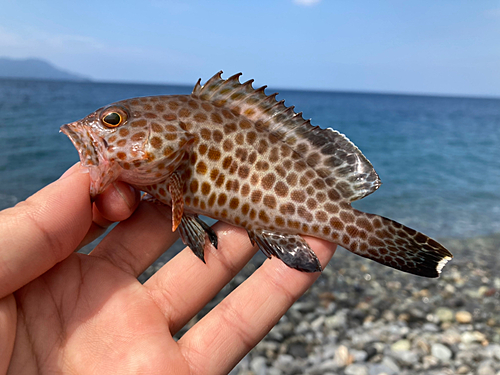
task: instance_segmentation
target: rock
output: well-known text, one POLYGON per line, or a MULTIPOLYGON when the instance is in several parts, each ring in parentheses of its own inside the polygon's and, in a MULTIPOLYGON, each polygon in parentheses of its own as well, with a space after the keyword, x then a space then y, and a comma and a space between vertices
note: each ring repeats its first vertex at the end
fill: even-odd
POLYGON ((446 284, 445 288, 444 289, 447 293, 451 295, 455 294, 456 288, 451 284, 446 284))
POLYGON ((474 366, 475 370, 479 361, 479 356, 477 352, 477 350, 471 349, 467 349, 465 350, 461 350, 456 353, 455 360, 460 364, 466 364, 470 366, 474 366))
POLYGON ((334 315, 326 318, 324 324, 327 328, 332 329, 341 328, 345 328, 347 325, 347 312, 343 310, 339 311, 334 315))
POLYGON ((326 345, 322 347, 323 354, 323 358, 326 359, 333 359, 337 346, 335 345, 326 345))
POLYGON ((312 330, 317 331, 322 327, 325 321, 325 316, 323 315, 321 315, 310 323, 310 326, 312 330))
POLYGON ((488 345, 485 350, 486 353, 489 358, 495 359, 498 361, 500 361, 500 345, 498 344, 490 344, 492 345, 488 345))
POLYGON ((274 363, 273 366, 282 371, 283 375, 292 375, 301 374, 303 370, 301 370, 304 366, 304 360, 295 360, 291 355, 285 354, 281 354, 274 363))
POLYGON ((385 310, 382 316, 383 320, 384 319, 388 322, 392 322, 396 320, 396 316, 393 311, 389 310, 385 310))
POLYGON ((407 367, 412 366, 418 363, 419 361, 419 354, 413 351, 407 350, 406 351, 402 351, 392 352, 391 356, 401 365, 407 367))
POLYGON ((401 340, 400 340, 391 345, 391 350, 396 351, 394 352, 401 351, 406 351, 410 350, 411 346, 411 344, 409 340, 403 339, 401 340))
POLYGON ((461 365, 461 366, 457 368, 457 374, 467 374, 471 372, 471 370, 469 366, 465 365, 461 365))
POLYGON ((461 339, 462 343, 466 344, 470 344, 474 342, 482 342, 486 340, 486 338, 484 334, 478 331, 472 331, 474 332, 467 331, 463 333, 462 332, 461 339))
POLYGON ((480 363, 478 368, 477 371, 477 375, 495 375, 495 371, 491 362, 492 361, 487 360, 480 363))
POLYGON ((317 309, 318 306, 317 301, 308 301, 304 302, 296 302, 292 305, 290 309, 293 310, 298 311, 302 313, 306 313, 313 312, 317 309))
POLYGON ((452 328, 447 330, 442 334, 441 339, 442 343, 446 344, 451 346, 459 343, 462 341, 460 332, 457 330, 452 328))
POLYGON ((270 357, 274 355, 274 353, 277 353, 280 348, 280 344, 278 342, 266 339, 262 341, 256 346, 255 350, 260 353, 266 353, 266 356, 270 357))
POLYGON ((373 342, 378 340, 377 337, 376 337, 368 332, 362 332, 352 337, 352 343, 355 347, 359 348, 363 348, 373 342))
POLYGON ((424 356, 422 360, 423 364, 423 369, 426 370, 435 367, 439 364, 439 359, 431 355, 427 355, 429 356, 424 356))
POLYGON ((310 324, 306 321, 301 321, 295 329, 295 334, 302 335, 303 335, 311 330, 311 328, 310 324))
POLYGON ((485 295, 490 289, 488 286, 484 286, 484 285, 480 287, 479 286, 478 293, 480 297, 481 297, 485 295))
POLYGON ((438 343, 434 343, 431 347, 431 355, 443 362, 449 361, 451 358, 453 353, 452 352, 448 347, 442 344, 438 343))
POLYGON ((430 353, 430 344, 426 338, 421 336, 417 336, 413 341, 413 345, 416 349, 418 351, 422 354, 426 355, 430 353))
POLYGON ((292 355, 295 358, 306 358, 308 357, 308 353, 306 349, 305 344, 299 342, 295 342, 295 343, 290 344, 288 348, 288 354, 292 355))
POLYGON ((415 307, 411 308, 408 312, 409 316, 409 320, 413 322, 424 321, 426 320, 426 313, 424 309, 422 309, 422 305, 418 306, 420 307, 415 307))
POLYGON ((249 371, 249 359, 250 355, 248 353, 229 373, 229 375, 240 375, 247 374, 249 371))
POLYGON ((270 332, 268 333, 267 338, 278 342, 283 342, 285 338, 289 337, 290 336, 294 333, 294 329, 295 327, 293 323, 289 322, 285 322, 279 324, 272 328, 270 332))
POLYGON ((327 360, 320 365, 313 368, 310 368, 308 372, 307 373, 311 375, 322 375, 328 372, 336 373, 338 372, 338 368, 337 363, 333 360, 327 360))
POLYGON ((436 310, 435 314, 437 318, 440 322, 449 322, 453 321, 454 317, 454 314, 452 310, 448 308, 444 307, 441 307, 436 310))
POLYGON ((344 367, 352 363, 353 362, 353 358, 350 354, 347 347, 343 345, 340 345, 335 352, 334 361, 336 364, 338 368, 344 367))
POLYGON ((349 352, 351 355, 353 359, 353 362, 362 362, 366 361, 368 354, 363 350, 350 349, 349 352))
POLYGON ((458 311, 455 315, 455 318, 457 322, 463 324, 467 324, 472 322, 472 314, 467 311, 461 310, 462 311, 458 311))
POLYGON ((349 365, 345 368, 344 373, 346 375, 368 375, 368 369, 366 366, 358 364, 352 364, 350 365, 349 365))
POLYGON ((372 346, 371 344, 366 346, 364 351, 368 354, 367 355, 366 360, 370 360, 372 358, 378 353, 377 349, 373 344, 372 346))
POLYGON ((293 356, 286 354, 280 354, 275 362, 275 364, 278 368, 283 369, 285 368, 294 362, 294 360, 293 356))
POLYGON ((266 375, 267 373, 267 369, 266 358, 259 356, 257 356, 252 359, 250 363, 250 368, 253 372, 256 375, 266 375))
POLYGON ((422 330, 424 331, 433 332, 439 332, 440 330, 436 324, 432 323, 426 323, 422 326, 422 330))
POLYGON ((396 375, 400 374, 400 369, 398 365, 391 359, 388 357, 384 357, 384 358, 381 363, 373 364, 369 369, 369 375, 396 375))

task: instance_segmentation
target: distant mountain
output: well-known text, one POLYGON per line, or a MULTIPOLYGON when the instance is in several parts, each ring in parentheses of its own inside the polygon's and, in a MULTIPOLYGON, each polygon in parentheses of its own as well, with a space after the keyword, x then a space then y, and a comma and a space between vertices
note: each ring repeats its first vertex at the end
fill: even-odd
POLYGON ((1 58, 0 56, 0 77, 5 78, 25 78, 40 79, 55 80, 88 81, 90 79, 80 75, 61 70, 50 63, 44 60, 32 58, 28 59, 21 59, 1 58))

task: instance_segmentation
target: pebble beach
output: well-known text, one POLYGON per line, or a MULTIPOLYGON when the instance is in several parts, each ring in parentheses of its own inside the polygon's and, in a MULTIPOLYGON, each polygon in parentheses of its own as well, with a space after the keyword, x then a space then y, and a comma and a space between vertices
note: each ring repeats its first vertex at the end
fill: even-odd
MULTIPOLYGON (((500 244, 500 234, 463 240, 453 239, 440 241, 455 254, 438 279, 427 279, 396 271, 350 253, 340 248, 315 284, 290 309, 265 338, 232 370, 231 375, 293 375, 298 374, 323 375, 381 375, 412 374, 444 375, 459 374, 500 375, 500 281, 498 251, 500 244)), ((259 258, 254 258, 188 326, 193 324, 249 276, 259 264, 259 258)))

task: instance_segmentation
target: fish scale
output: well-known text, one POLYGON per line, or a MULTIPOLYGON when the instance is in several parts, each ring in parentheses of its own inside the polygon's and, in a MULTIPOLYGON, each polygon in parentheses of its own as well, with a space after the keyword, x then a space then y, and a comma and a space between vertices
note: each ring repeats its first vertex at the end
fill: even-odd
POLYGON ((355 210, 350 203, 375 191, 382 184, 371 164, 356 146, 337 131, 313 126, 291 107, 275 99, 276 94, 266 96, 264 88, 253 89, 251 81, 240 83, 238 74, 224 80, 219 72, 203 85, 198 81, 191 95, 154 96, 123 100, 102 108, 83 119, 63 126, 62 131, 69 136, 80 154, 81 162, 91 171, 91 195, 100 194, 114 179, 122 180, 147 193, 158 202, 172 206, 172 230, 179 228, 182 240, 204 261, 205 233, 214 247, 218 246, 216 234, 197 217, 203 215, 245 228, 250 238, 268 257, 277 256, 291 267, 308 272, 321 271, 321 266, 314 253, 300 235, 309 235, 336 243, 357 254, 394 268, 422 276, 437 277, 444 265, 453 256, 443 246, 423 234, 389 219, 355 210))

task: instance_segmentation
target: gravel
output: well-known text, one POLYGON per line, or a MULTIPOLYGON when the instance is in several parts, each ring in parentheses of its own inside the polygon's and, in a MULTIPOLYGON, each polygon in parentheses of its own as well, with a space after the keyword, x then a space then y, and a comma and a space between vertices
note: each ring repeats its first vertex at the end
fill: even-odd
MULTIPOLYGON (((303 374, 370 375, 393 374, 404 375, 426 374, 435 375, 458 374, 500 375, 500 282, 498 250, 500 246, 500 234, 461 240, 457 239, 440 240, 454 255, 454 259, 445 267, 439 279, 427 279, 393 270, 352 254, 340 248, 315 284, 294 304, 280 321, 258 345, 231 371, 230 375, 286 375, 303 374)), ((261 261, 254 259, 191 323, 199 319, 252 273, 261 261)), ((183 334, 188 327, 184 327, 179 336, 183 334)))

